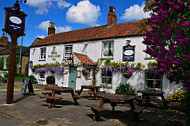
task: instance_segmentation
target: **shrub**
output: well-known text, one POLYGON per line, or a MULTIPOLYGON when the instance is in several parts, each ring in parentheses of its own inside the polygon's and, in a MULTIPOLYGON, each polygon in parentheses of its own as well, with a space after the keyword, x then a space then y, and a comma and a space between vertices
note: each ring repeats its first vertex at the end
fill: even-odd
POLYGON ((184 92, 178 89, 179 90, 175 93, 167 97, 167 100, 176 101, 180 102, 184 102, 184 96, 185 98, 184 93, 184 92))
POLYGON ((25 77, 28 78, 31 80, 31 83, 37 83, 37 79, 32 75, 25 77))
POLYGON ((123 94, 132 95, 136 95, 134 91, 129 83, 120 83, 119 86, 117 86, 115 93, 118 94, 123 94))

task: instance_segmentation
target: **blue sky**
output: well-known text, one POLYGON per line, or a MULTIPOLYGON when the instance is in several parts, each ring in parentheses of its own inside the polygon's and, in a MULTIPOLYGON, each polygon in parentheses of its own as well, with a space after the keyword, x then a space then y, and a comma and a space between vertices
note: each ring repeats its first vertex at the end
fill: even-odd
MULTIPOLYGON (((116 13, 118 19, 117 23, 121 23, 126 22, 143 19, 148 17, 150 13, 144 13, 143 10, 145 0, 27 0, 27 4, 21 3, 21 9, 28 15, 26 18, 25 34, 23 44, 25 46, 30 46, 34 40, 38 37, 43 37, 47 36, 47 29, 50 21, 55 23, 56 29, 56 33, 64 32, 74 30, 92 27, 100 25, 107 25, 107 14, 109 10, 109 5, 114 5, 116 13)), ((16 0, 0 0, 0 28, 2 29, 4 28, 5 12, 4 7, 12 7, 16 0)), ((19 37, 18 41, 18 45, 20 45, 21 37, 19 37)), ((0 30, 0 36, 2 36, 2 30, 0 30)), ((9 41, 11 41, 10 39, 9 37, 9 41)))

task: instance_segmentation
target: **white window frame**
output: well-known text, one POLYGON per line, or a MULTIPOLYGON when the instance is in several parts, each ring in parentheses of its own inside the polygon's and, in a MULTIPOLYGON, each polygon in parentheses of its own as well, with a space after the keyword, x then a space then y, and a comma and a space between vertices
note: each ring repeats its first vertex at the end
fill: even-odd
POLYGON ((112 40, 108 40, 110 41, 102 41, 102 58, 107 59, 113 59, 114 55, 114 41, 112 40), (105 43, 109 45, 108 46, 106 49, 105 44, 105 43), (112 56, 110 53, 111 50, 112 56), (111 48, 109 47, 111 44, 111 48), (107 55, 107 56, 106 57, 106 55, 107 55))
POLYGON ((42 47, 44 48, 40 48, 40 53, 39 60, 41 61, 45 61, 46 59, 46 47, 42 47))
POLYGON ((148 74, 151 74, 146 72, 145 73, 145 83, 146 87, 145 88, 149 89, 162 90, 163 80, 163 75, 158 75, 152 74, 153 78, 148 78, 148 74), (148 81, 151 82, 152 80, 152 83, 156 83, 160 82, 160 85, 157 87, 156 85, 152 84, 152 87, 148 87, 148 81), (156 76, 160 76, 160 78, 155 78, 156 76))
POLYGON ((64 55, 63 59, 66 59, 70 57, 73 51, 73 45, 65 45, 64 48, 64 55), (70 48, 71 49, 66 49, 66 48, 70 48))
POLYGON ((105 71, 105 69, 101 69, 101 86, 104 86, 102 87, 111 89, 112 88, 112 73, 111 71, 108 71, 107 73, 102 71, 105 71), (109 76, 108 77, 108 72, 110 72, 111 76, 109 76), (110 79, 111 81, 110 83, 108 83, 108 79, 110 79), (103 79, 105 79, 104 81, 103 83, 103 79), (103 75, 104 74, 106 75, 103 75), (105 81, 106 81, 106 82, 105 83, 105 81))

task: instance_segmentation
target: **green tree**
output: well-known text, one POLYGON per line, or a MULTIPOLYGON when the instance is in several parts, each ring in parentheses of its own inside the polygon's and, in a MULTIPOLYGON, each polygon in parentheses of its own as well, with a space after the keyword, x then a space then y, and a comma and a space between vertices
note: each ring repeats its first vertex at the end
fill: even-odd
POLYGON ((0 64, 0 70, 3 70, 4 62, 4 57, 1 57, 0 64))
POLYGON ((145 34, 146 36, 143 42, 147 47, 148 48, 144 51, 149 54, 153 57, 157 58, 158 66, 159 70, 160 69, 159 73, 167 73, 167 78, 171 81, 169 82, 183 83, 183 86, 187 89, 186 98, 187 111, 189 115, 187 121, 187 125, 189 126, 190 124, 190 99, 189 101, 190 95, 190 59, 190 15, 190 0, 154 0, 154 1, 151 8, 152 8, 152 13, 151 18, 148 19, 148 23, 151 27, 152 29, 145 34))
POLYGON ((153 7, 153 2, 154 4, 155 0, 145 0, 145 6, 143 10, 145 11, 143 12, 146 12, 151 11, 153 7))

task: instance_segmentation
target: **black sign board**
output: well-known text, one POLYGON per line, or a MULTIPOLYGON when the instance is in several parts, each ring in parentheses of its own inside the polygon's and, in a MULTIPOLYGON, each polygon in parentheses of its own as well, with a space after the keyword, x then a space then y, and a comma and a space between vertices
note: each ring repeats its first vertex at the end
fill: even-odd
POLYGON ((9 16, 8 25, 8 30, 14 31, 17 32, 22 33, 22 26, 23 16, 10 12, 8 18, 9 16))
POLYGON ((34 92, 32 84, 30 79, 29 78, 25 78, 24 81, 21 91, 22 94, 25 94, 26 93, 27 85, 28 87, 29 93, 35 94, 34 93, 34 92))
POLYGON ((8 33, 13 33, 19 35, 24 35, 25 23, 25 17, 27 16, 24 12, 15 10, 12 10, 12 8, 5 8, 6 12, 5 22, 5 26, 3 30, 4 31, 8 33))
POLYGON ((124 46, 123 49, 123 61, 134 61, 135 51, 135 46, 134 46, 126 45, 128 46, 124 46))

